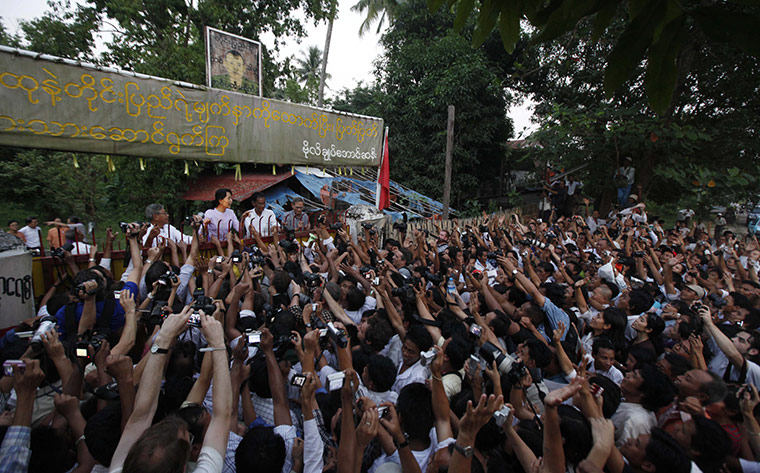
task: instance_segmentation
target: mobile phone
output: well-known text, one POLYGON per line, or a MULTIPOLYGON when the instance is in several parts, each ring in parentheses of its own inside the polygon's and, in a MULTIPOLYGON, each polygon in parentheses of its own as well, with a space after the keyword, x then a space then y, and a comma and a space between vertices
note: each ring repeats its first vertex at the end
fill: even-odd
POLYGON ((468 364, 470 373, 474 373, 480 370, 480 358, 474 355, 470 355, 469 359, 468 360, 468 364))
POLYGON ((476 338, 480 338, 482 333, 482 328, 478 325, 476 324, 472 324, 470 328, 470 334, 474 336, 476 338))
POLYGON ((114 299, 119 300, 120 300, 120 291, 114 291, 113 296, 114 294, 114 299))
POLYGON ((217 256, 216 259, 216 263, 219 264, 223 263, 224 259, 224 257, 222 256, 217 256))
POLYGON ((294 375, 291 380, 291 385, 294 386, 301 388, 305 383, 307 377, 305 375, 301 374, 294 374, 294 375))
POLYGON ((375 277, 372 282, 373 285, 378 286, 380 283, 380 279, 379 277, 375 277))
POLYGON ((88 350, 85 348, 77 348, 75 349, 76 355, 77 357, 82 358, 87 358, 89 357, 88 350))
POLYGON ((388 406, 379 406, 377 409, 379 418, 386 418, 388 414, 388 406))

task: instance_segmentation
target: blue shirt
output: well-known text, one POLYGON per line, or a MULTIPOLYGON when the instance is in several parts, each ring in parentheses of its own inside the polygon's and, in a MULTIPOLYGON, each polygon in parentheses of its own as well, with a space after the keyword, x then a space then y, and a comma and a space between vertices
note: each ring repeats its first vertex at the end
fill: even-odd
MULTIPOLYGON (((112 333, 116 333, 125 323, 125 314, 124 310, 118 302, 114 306, 111 322, 111 329, 112 333)), ((59 335, 63 341, 67 338, 65 316, 67 306, 63 306, 55 315, 57 320, 59 335)), ((138 292, 137 285, 131 281, 125 284, 124 289, 129 290, 136 298, 138 292)), ((84 303, 80 301, 77 304, 75 313, 77 322, 81 319, 84 303)), ((101 316, 104 305, 104 301, 96 301, 96 320, 101 316)))
POLYGON ((558 328, 558 322, 560 321, 564 322, 565 330, 562 336, 561 340, 565 339, 568 330, 570 326, 570 321, 569 317, 565 311, 559 308, 550 301, 550 299, 545 297, 542 309, 545 313, 549 326, 550 334, 547 336, 546 328, 545 327, 546 323, 541 324, 537 329, 546 339, 547 341, 551 341, 551 332, 557 328, 558 328))

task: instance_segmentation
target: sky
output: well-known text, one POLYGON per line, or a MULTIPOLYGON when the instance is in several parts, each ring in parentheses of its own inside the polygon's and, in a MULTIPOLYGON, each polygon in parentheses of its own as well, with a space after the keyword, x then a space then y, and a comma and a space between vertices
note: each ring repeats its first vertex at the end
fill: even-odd
MULTIPOLYGON (((358 34, 359 28, 364 18, 362 14, 351 12, 350 7, 358 0, 340 0, 339 5, 339 13, 334 25, 328 60, 327 72, 331 75, 326 93, 329 98, 345 88, 354 88, 360 81, 367 85, 374 82, 373 61, 383 52, 379 40, 386 24, 378 35, 376 23, 363 37, 358 34)), ((22 1, 2 0, 0 4, 0 16, 7 30, 12 33, 21 33, 18 20, 27 20, 41 16, 48 9, 47 0, 26 0, 22 1)), ((280 53, 282 57, 292 56, 301 57, 308 46, 317 45, 321 50, 324 46, 327 24, 323 23, 315 25, 309 22, 306 26, 307 34, 300 44, 294 41, 286 42, 280 53)), ((538 128, 530 122, 532 104, 528 102, 511 108, 508 115, 514 120, 515 138, 524 137, 528 132, 538 128)), ((273 45, 273 37, 256 38, 267 46, 273 45)))

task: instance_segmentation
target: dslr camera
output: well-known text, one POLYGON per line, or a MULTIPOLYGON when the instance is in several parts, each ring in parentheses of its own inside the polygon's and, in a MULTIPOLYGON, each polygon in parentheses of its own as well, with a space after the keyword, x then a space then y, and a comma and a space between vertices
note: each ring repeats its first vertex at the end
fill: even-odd
POLYGON ((205 296, 205 291, 201 288, 194 290, 193 296, 194 302, 192 308, 193 312, 187 324, 191 326, 200 327, 200 313, 201 309, 206 315, 212 315, 216 310, 216 306, 213 302, 212 298, 205 296))
POLYGON ((165 286, 169 286, 169 287, 178 282, 178 278, 171 269, 169 269, 157 279, 157 283, 165 286))
POLYGON ((106 334, 98 333, 94 333, 87 331, 75 345, 75 350, 76 356, 84 358, 89 357, 88 351, 88 347, 92 345, 94 353, 97 353, 102 345, 103 341, 107 339, 106 334))

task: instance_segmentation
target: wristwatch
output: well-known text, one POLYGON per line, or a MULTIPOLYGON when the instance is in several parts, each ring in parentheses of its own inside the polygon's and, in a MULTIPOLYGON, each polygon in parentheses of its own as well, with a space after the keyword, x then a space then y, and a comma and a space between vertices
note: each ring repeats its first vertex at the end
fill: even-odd
POLYGON ((457 451, 458 452, 466 458, 471 458, 473 455, 473 447, 471 446, 462 447, 456 443, 453 444, 455 451, 457 451))
POLYGON ((153 354, 167 354, 169 351, 169 349, 160 348, 155 342, 150 348, 150 352, 153 354))
POLYGON ((512 276, 516 276, 519 272, 517 269, 513 269, 512 272, 512 276))
POLYGON ((394 442, 398 450, 399 450, 408 446, 409 446, 409 439, 407 434, 405 433, 404 432, 404 436, 405 440, 404 441, 400 443, 394 442))

